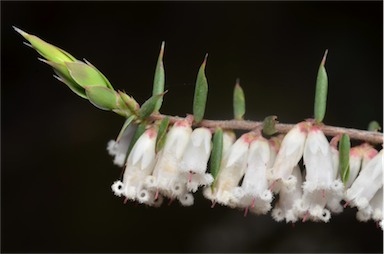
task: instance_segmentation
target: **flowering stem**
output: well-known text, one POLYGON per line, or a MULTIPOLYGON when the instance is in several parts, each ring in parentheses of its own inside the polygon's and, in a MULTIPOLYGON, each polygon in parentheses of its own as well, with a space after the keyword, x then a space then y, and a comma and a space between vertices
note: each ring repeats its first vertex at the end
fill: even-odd
MULTIPOLYGON (((378 132, 360 130, 349 128, 331 126, 325 125, 321 125, 322 130, 326 136, 335 136, 341 134, 348 134, 351 139, 359 140, 374 144, 383 144, 383 134, 378 132)), ((205 119, 198 123, 199 124, 194 123, 194 126, 200 126, 210 128, 214 128, 219 127, 223 129, 251 130, 262 129, 263 125, 262 121, 236 120, 205 120, 205 119)), ((287 133, 296 124, 291 124, 277 123, 275 126, 276 130, 281 133, 287 133)), ((150 117, 151 120, 161 120, 168 115, 156 114, 152 114, 150 117)), ((175 123, 176 121, 185 119, 185 118, 174 116, 168 116, 170 120, 170 123, 175 123)))

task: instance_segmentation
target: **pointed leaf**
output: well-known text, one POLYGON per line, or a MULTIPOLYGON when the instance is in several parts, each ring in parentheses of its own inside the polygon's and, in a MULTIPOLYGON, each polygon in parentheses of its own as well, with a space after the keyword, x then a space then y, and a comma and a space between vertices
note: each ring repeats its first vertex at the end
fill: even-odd
POLYGON ((125 131, 129 126, 135 118, 135 116, 129 116, 131 117, 127 118, 122 127, 122 128, 119 133, 118 137, 116 139, 116 143, 118 143, 123 135, 125 131))
POLYGON ((81 86, 83 87, 88 86, 100 86, 109 87, 103 76, 99 74, 99 72, 92 67, 82 62, 78 61, 77 62, 65 63, 68 69, 71 76, 75 81, 77 83, 81 86))
POLYGON ((376 121, 371 121, 368 126, 368 130, 370 131, 377 132, 380 130, 381 130, 381 128, 380 124, 376 121))
POLYGON ((347 134, 343 134, 339 142, 339 167, 341 179, 342 180, 344 184, 346 184, 349 178, 350 168, 349 161, 350 151, 350 147, 351 145, 349 136, 347 134))
POLYGON ((197 77, 195 88, 193 107, 193 113, 195 122, 198 123, 203 119, 205 111, 207 97, 208 89, 208 85, 207 80, 205 74, 205 69, 207 57, 207 54, 199 70, 197 77))
POLYGON ((323 120, 325 115, 326 109, 327 98, 328 84, 328 79, 325 67, 325 63, 328 50, 326 50, 318 71, 317 79, 316 84, 315 103, 314 104, 314 116, 316 123, 321 123, 323 120))
POLYGON ((169 123, 170 119, 167 115, 161 122, 159 126, 156 142, 156 147, 155 152, 157 153, 162 149, 164 145, 166 140, 166 136, 167 130, 169 123))
POLYGON ((234 89, 233 98, 234 118, 237 120, 243 120, 243 117, 245 113, 245 98, 243 90, 240 85, 240 83, 238 79, 237 81, 234 89))
MULTIPOLYGON (((162 42, 161 48, 156 67, 154 78, 152 95, 155 95, 160 94, 164 92, 165 76, 163 61, 164 48, 165 42, 162 42)), ((160 98, 156 104, 154 112, 158 112, 161 107, 163 98, 160 98)))
POLYGON ((15 31, 17 32, 30 42, 33 48, 42 56, 48 60, 54 62, 61 63, 68 62, 72 62, 76 61, 76 59, 68 53, 61 49, 55 46, 44 41, 38 37, 27 33, 18 28, 14 27, 15 31))
POLYGON ((215 131, 213 138, 213 146, 211 154, 210 163, 210 172, 214 179, 214 184, 215 182, 217 177, 221 166, 222 157, 223 149, 223 131, 221 128, 217 128, 215 131))
POLYGON ((93 65, 88 61, 85 58, 84 60, 86 63, 88 65, 95 69, 104 80, 108 88, 109 87, 110 89, 114 89, 110 82, 102 72, 101 72, 93 65))
POLYGON ((272 116, 268 116, 264 119, 263 124, 263 134, 268 135, 266 136, 271 136, 277 133, 277 131, 275 127, 276 123, 278 123, 277 118, 277 116, 273 115, 272 116))
POLYGON ((86 94, 90 102, 97 107, 104 110, 112 110, 117 108, 117 97, 115 91, 103 86, 85 86, 84 89, 85 87, 86 94))
POLYGON ((139 111, 139 115, 140 119, 144 119, 148 117, 154 112, 157 102, 163 97, 165 93, 160 94, 156 95, 155 95, 150 98, 145 102, 142 105, 139 111))
POLYGON ((85 99, 88 99, 86 95, 85 90, 83 87, 81 87, 75 82, 71 79, 67 79, 59 74, 60 73, 56 72, 57 76, 54 75, 55 78, 66 85, 75 93, 79 96, 85 99))

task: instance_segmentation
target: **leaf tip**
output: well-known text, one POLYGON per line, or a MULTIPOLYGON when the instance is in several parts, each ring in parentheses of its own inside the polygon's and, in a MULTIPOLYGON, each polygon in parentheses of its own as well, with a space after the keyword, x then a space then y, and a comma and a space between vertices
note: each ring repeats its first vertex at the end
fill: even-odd
POLYGON ((20 29, 15 26, 12 26, 14 30, 25 38, 25 37, 29 35, 29 34, 20 29))
POLYGON ((208 56, 208 53, 206 53, 204 58, 203 65, 206 65, 207 60, 208 56))
POLYGON ((328 49, 326 49, 324 55, 322 59, 321 65, 323 65, 324 67, 325 64, 328 52, 328 49))

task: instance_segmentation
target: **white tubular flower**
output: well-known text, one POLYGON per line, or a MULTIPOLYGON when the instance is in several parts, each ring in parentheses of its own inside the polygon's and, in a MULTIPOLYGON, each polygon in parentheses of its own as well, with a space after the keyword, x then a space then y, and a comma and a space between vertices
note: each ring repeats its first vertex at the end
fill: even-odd
POLYGON ((321 220, 327 222, 330 218, 330 214, 329 210, 325 208, 326 204, 331 211, 338 213, 342 211, 341 201, 344 187, 341 181, 336 179, 335 169, 333 167, 334 163, 330 146, 325 136, 318 126, 312 126, 309 132, 304 150, 304 162, 306 169, 306 180, 303 185, 304 192, 302 204, 308 211, 309 218, 315 221, 321 220))
POLYGON ((134 134, 137 128, 137 124, 131 123, 128 127, 128 128, 124 130, 123 134, 118 142, 114 140, 110 140, 107 145, 107 149, 108 153, 112 156, 114 156, 114 160, 113 162, 114 164, 122 167, 124 165, 129 145, 134 134))
POLYGON ((239 207, 250 208, 251 211, 257 214, 266 214, 271 208, 271 202, 273 197, 271 192, 268 188, 268 181, 266 175, 267 166, 270 159, 270 149, 268 141, 260 136, 254 139, 250 145, 247 157, 247 162, 245 175, 243 179, 242 186, 234 189, 234 195, 239 201, 239 207))
POLYGON ((118 181, 111 186, 117 197, 122 195, 131 200, 136 200, 142 203, 152 205, 154 200, 154 195, 144 188, 144 184, 146 177, 152 173, 155 163, 155 147, 157 132, 155 128, 150 128, 143 133, 133 147, 128 158, 122 182, 118 181))
POLYGON ((356 217, 359 221, 364 221, 364 222, 369 220, 372 219, 377 222, 379 222, 383 220, 383 188, 380 188, 376 193, 372 199, 370 200, 369 204, 366 208, 362 209, 361 209, 357 212, 356 217))
POLYGON ((214 187, 214 191, 212 192, 210 187, 205 189, 204 195, 209 199, 210 199, 214 202, 217 202, 223 205, 229 206, 233 208, 238 205, 238 201, 234 195, 233 196, 233 191, 238 185, 245 172, 248 151, 249 145, 252 141, 255 135, 251 133, 247 133, 242 135, 231 147, 227 154, 224 157, 221 164, 221 168, 218 174, 214 187))
POLYGON ((330 146, 332 162, 333 167, 334 171, 334 178, 336 179, 340 178, 339 169, 339 158, 338 143, 341 137, 341 135, 336 135, 338 136, 333 137, 330 142, 330 146))
MULTIPOLYGON (((223 134, 223 150, 222 155, 221 168, 222 168, 226 165, 232 145, 233 145, 236 139, 236 136, 234 132, 232 131, 224 131, 223 134)), ((213 195, 212 192, 212 188, 210 187, 206 187, 203 193, 206 198, 212 200, 210 201, 216 202, 216 191, 213 195)))
POLYGON ((236 139, 236 136, 234 132, 232 131, 224 131, 223 134, 223 147, 222 158, 227 158, 230 151, 231 146, 233 145, 236 139))
POLYGON ((352 184, 355 180, 357 177, 359 173, 361 168, 365 167, 365 166, 371 159, 377 155, 377 150, 375 149, 370 145, 366 143, 361 144, 361 145, 351 148, 350 155, 350 171, 349 178, 346 184, 346 188, 350 188, 352 184))
POLYGON ((302 197, 302 190, 301 186, 303 181, 302 180, 301 170, 297 164, 293 170, 292 174, 296 177, 296 181, 295 188, 291 191, 287 191, 285 187, 281 189, 279 195, 279 199, 276 204, 272 212, 272 216, 277 222, 285 220, 287 224, 289 222, 295 223, 298 219, 302 217, 303 214, 299 212, 296 208, 297 204, 301 201, 302 197))
POLYGON ((350 188, 353 183, 357 177, 359 173, 360 169, 362 165, 362 153, 361 148, 362 147, 358 146, 350 149, 350 161, 349 159, 350 169, 349 178, 345 186, 347 189, 350 188))
POLYGON ((282 184, 287 186, 294 187, 296 181, 292 175, 293 168, 297 165, 301 158, 303 154, 304 147, 307 136, 308 128, 311 124, 307 122, 302 122, 297 124, 287 133, 282 142, 278 153, 276 157, 275 162, 272 168, 268 170, 269 179, 272 184, 273 190, 278 191, 282 184), (278 183, 278 186, 275 184, 278 183))
POLYGON ((159 193, 171 199, 177 198, 184 205, 193 205, 193 197, 188 196, 187 198, 188 202, 184 202, 187 192, 185 183, 180 176, 180 164, 182 156, 188 144, 192 131, 191 126, 188 121, 182 120, 175 123, 168 133, 164 147, 159 154, 159 158, 157 162, 152 176, 148 177, 146 180, 147 187, 156 193, 155 199, 159 193))
POLYGON ((380 188, 376 193, 374 197, 372 198, 370 202, 370 206, 372 210, 372 219, 377 222, 382 222, 384 218, 383 215, 383 188, 380 188))
POLYGON ((268 169, 273 167, 274 164, 283 139, 285 135, 281 134, 279 136, 273 137, 268 140, 270 149, 270 158, 267 167, 268 169))
POLYGON ((383 186, 383 149, 378 154, 363 167, 360 173, 349 189, 347 190, 345 199, 352 207, 355 206, 360 210, 364 209, 368 206, 370 201, 378 190, 383 186))
POLYGON ((206 128, 196 128, 192 133, 188 144, 186 148, 180 164, 180 169, 182 173, 181 177, 185 182, 187 186, 188 191, 196 192, 198 187, 202 185, 209 185, 213 182, 213 178, 211 174, 206 174, 207 164, 210 154, 212 147, 211 143, 211 139, 212 135, 210 130, 206 128))
POLYGON ((369 161, 375 157, 378 153, 378 151, 369 144, 368 143, 364 143, 360 145, 363 158, 362 164, 362 168, 364 168, 369 161))
POLYGON ((341 194, 343 189, 343 185, 339 180, 335 180, 335 175, 333 165, 332 156, 329 143, 324 134, 318 126, 312 126, 310 130, 307 139, 304 150, 304 162, 306 169, 306 180, 303 185, 304 191, 307 192, 313 192, 317 190, 333 191, 341 194))

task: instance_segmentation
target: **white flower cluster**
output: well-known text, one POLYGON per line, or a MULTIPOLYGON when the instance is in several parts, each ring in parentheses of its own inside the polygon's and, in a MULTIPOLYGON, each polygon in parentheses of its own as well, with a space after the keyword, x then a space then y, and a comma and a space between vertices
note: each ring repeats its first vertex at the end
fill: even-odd
MULTIPOLYGON (((277 221, 295 222, 299 220, 307 220, 329 222, 332 213, 341 213, 346 206, 357 207, 357 219, 361 221, 374 220, 383 224, 383 151, 379 152, 366 143, 352 148, 350 152, 350 174, 348 182, 344 185, 339 174, 339 158, 336 137, 329 143, 320 127, 309 121, 299 123, 286 134, 266 139, 258 132, 248 132, 237 139, 232 131, 225 131, 223 137, 223 152, 220 170, 215 180, 206 170, 212 147, 210 130, 203 127, 192 130, 190 122, 182 120, 173 125, 167 134, 164 147, 157 155, 155 151, 157 131, 155 127, 148 128, 134 145, 127 159, 123 180, 114 182, 112 189, 116 196, 124 196, 126 199, 153 206, 160 206, 164 197, 172 200, 177 199, 183 206, 191 206, 194 201, 192 193, 196 192, 199 186, 205 186, 203 195, 214 203, 245 210, 245 216, 248 211, 257 214, 265 214, 271 211, 272 217, 277 221), (303 158, 303 170, 298 166, 303 158), (273 198, 276 199, 272 210, 273 198)), ((109 153, 115 156, 115 160, 126 154, 126 147, 119 152, 113 147, 117 145, 111 141, 108 146, 109 153)), ((130 136, 125 137, 129 144, 130 136)))

